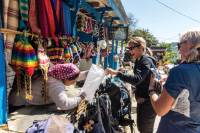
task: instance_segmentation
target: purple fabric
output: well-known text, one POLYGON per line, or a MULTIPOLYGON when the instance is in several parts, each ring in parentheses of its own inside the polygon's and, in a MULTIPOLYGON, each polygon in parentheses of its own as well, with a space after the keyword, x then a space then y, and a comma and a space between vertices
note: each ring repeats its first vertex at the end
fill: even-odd
POLYGON ((69 79, 80 73, 80 71, 77 66, 71 63, 66 63, 68 64, 58 64, 53 66, 49 69, 48 76, 50 76, 56 79, 61 80, 69 79))

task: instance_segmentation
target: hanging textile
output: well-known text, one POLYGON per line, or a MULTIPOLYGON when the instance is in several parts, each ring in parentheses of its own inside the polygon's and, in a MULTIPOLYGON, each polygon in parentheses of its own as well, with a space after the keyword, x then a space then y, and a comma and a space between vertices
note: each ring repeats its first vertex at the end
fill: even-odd
MULTIPOLYGON (((4 43, 3 36, 4 35, 0 34, 0 64, 1 62, 0 73, 1 73, 0 76, 0 103, 0 125, 5 124, 7 120, 7 104, 6 89, 7 91, 6 86, 6 74, 5 65, 4 50, 4 43)), ((3 21, 2 18, 2 11, 0 11, 0 28, 2 28, 3 21)), ((2 1, 0 1, 0 9, 3 9, 2 1)))
POLYGON ((54 14, 52 5, 51 0, 42 0, 44 1, 44 5, 46 10, 47 15, 47 19, 50 30, 51 37, 53 38, 57 46, 59 42, 58 43, 58 39, 55 34, 56 33, 56 29, 55 24, 56 26, 55 21, 54 14))
MULTIPOLYGON (((18 13, 19 11, 18 0, 10 0, 9 3, 8 9, 8 13, 7 24, 6 24, 8 29, 15 30, 17 30, 19 21, 19 13, 18 13)), ((7 64, 10 63, 11 59, 11 55, 14 42, 15 36, 15 34, 7 34, 6 39, 5 46, 6 44, 6 58, 7 64)))
POLYGON ((50 47, 47 48, 47 54, 50 60, 53 64, 60 64, 64 63, 64 57, 63 59, 64 55, 64 47, 59 43, 57 46, 54 42, 50 47))
POLYGON ((77 64, 80 60, 80 57, 77 46, 75 45, 75 41, 72 45, 71 43, 71 47, 70 45, 73 55, 73 58, 72 62, 73 64, 77 64))
POLYGON ((52 8, 54 16, 56 31, 56 33, 54 33, 58 36, 61 36, 62 35, 63 27, 63 16, 62 1, 60 0, 51 0, 52 8))
POLYGON ((39 64, 39 68, 41 69, 43 76, 43 81, 42 96, 44 97, 44 101, 47 102, 48 98, 48 92, 47 83, 48 77, 47 75, 50 62, 50 61, 47 55, 46 54, 45 50, 42 45, 42 40, 40 39, 39 38, 37 42, 38 46, 38 52, 37 50, 39 64))
POLYGON ((93 27, 92 22, 93 24, 92 20, 93 21, 91 17, 85 17, 85 20, 87 21, 84 22, 85 26, 84 32, 89 34, 93 32, 93 27))
POLYGON ((64 34, 65 35, 72 36, 72 32, 71 17, 71 13, 70 9, 67 4, 66 2, 62 1, 63 11, 63 15, 64 19, 63 17, 64 25, 64 32, 63 30, 64 34))
POLYGON ((19 23, 20 27, 20 30, 24 30, 28 28, 28 26, 27 28, 28 24, 29 10, 29 0, 19 0, 19 4, 20 14, 20 25, 19 23))
POLYGON ((37 5, 37 1, 35 0, 30 0, 30 4, 29 17, 29 24, 32 32, 35 33, 40 34, 41 32, 41 31, 38 24, 38 18, 39 10, 37 6, 35 5, 37 5))
POLYGON ((6 27, 7 29, 7 23, 8 11, 9 1, 11 0, 3 0, 3 16, 4 20, 3 18, 4 22, 3 24, 5 29, 6 27))
MULTIPOLYGON (((25 93, 26 97, 25 98, 30 100, 32 99, 31 88, 31 77, 34 73, 35 68, 39 67, 38 66, 38 61, 35 50, 34 49, 30 43, 29 44, 28 38, 24 36, 20 36, 19 40, 16 42, 13 48, 12 54, 12 58, 11 63, 16 72, 18 78, 21 70, 25 72, 25 93)), ((18 89, 18 94, 19 92, 19 87, 18 89)))
POLYGON ((83 16, 79 14, 78 13, 77 22, 77 29, 78 31, 82 31, 83 33, 84 29, 84 23, 85 19, 84 16, 83 16))
POLYGON ((94 27, 93 30, 93 36, 98 37, 99 35, 99 30, 98 23, 95 21, 94 20, 92 26, 94 27))
POLYGON ((50 32, 48 24, 48 20, 46 19, 48 18, 47 13, 45 7, 45 5, 44 0, 37 0, 37 4, 36 2, 38 8, 39 14, 39 18, 40 22, 39 20, 39 26, 41 30, 41 34, 44 38, 48 38, 50 36, 50 32))
POLYGON ((70 63, 70 61, 73 56, 74 55, 71 55, 69 44, 68 45, 67 41, 63 40, 62 43, 62 44, 64 48, 64 59, 66 63, 70 63))

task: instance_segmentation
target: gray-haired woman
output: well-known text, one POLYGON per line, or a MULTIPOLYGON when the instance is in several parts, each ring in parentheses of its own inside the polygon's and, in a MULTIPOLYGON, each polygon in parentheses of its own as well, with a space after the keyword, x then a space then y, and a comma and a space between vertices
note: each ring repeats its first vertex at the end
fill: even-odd
POLYGON ((170 70, 169 75, 163 90, 160 97, 154 92, 155 86, 155 80, 150 80, 152 81, 149 89, 151 101, 154 109, 158 115, 162 116, 157 132, 160 133, 200 133, 200 75, 200 31, 189 31, 182 35, 180 39, 180 47, 179 52, 180 50, 181 57, 184 62, 178 66, 170 70))

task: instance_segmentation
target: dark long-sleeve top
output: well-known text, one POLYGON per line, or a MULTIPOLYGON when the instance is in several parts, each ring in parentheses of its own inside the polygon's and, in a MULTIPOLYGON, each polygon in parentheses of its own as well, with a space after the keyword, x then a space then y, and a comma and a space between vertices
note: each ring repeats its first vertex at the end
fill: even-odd
POLYGON ((148 56, 144 55, 142 57, 136 60, 134 68, 134 73, 133 75, 131 74, 118 73, 117 76, 122 80, 135 86, 136 86, 135 96, 137 97, 148 98, 149 98, 148 91, 151 75, 150 67, 151 69, 154 61, 148 56))

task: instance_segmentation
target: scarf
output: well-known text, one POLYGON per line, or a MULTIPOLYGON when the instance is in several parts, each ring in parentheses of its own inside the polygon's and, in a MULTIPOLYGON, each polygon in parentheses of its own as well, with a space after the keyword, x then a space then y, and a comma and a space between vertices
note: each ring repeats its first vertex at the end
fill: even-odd
POLYGON ((33 32, 39 34, 41 33, 41 31, 38 25, 38 15, 39 11, 38 13, 39 9, 38 10, 36 6, 37 2, 36 0, 35 0, 30 0, 30 3, 31 7, 30 5, 29 16, 29 24, 32 31, 33 32))
POLYGON ((72 28, 71 21, 71 13, 70 9, 67 5, 66 2, 63 2, 63 15, 64 19, 63 17, 64 21, 63 19, 64 25, 64 32, 63 30, 64 34, 65 35, 71 36, 72 34, 72 30, 71 26, 72 28))
POLYGON ((47 19, 50 30, 51 37, 53 38, 57 46, 59 42, 58 43, 58 39, 55 34, 56 33, 56 29, 55 24, 56 24, 55 20, 54 15, 52 4, 50 0, 43 0, 44 2, 45 7, 47 15, 47 19))
POLYGON ((20 29, 22 30, 27 29, 28 24, 29 10, 29 0, 19 0, 19 4, 20 14, 21 21, 20 19, 20 29))
MULTIPOLYGON (((16 30, 18 29, 19 17, 19 13, 18 0, 10 0, 9 2, 8 9, 7 20, 7 24, 6 24, 8 29, 16 30)), ((6 59, 7 63, 11 62, 11 58, 12 50, 15 38, 16 35, 14 34, 7 34, 6 37, 5 45, 6 49, 6 59)))
POLYGON ((38 8, 39 14, 39 18, 40 22, 39 20, 39 26, 41 29, 41 34, 44 38, 48 38, 50 36, 50 32, 48 24, 48 20, 47 17, 48 19, 47 13, 45 7, 45 5, 44 0, 37 0, 37 4, 36 2, 38 8))

